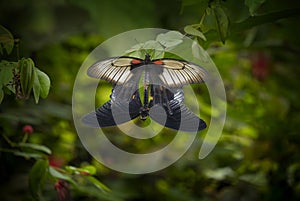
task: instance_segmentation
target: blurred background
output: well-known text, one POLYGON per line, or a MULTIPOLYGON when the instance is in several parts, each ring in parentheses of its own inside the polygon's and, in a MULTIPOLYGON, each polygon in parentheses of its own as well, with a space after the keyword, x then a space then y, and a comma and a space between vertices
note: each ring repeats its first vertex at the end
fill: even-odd
MULTIPOLYGON (((15 47, 10 55, 1 54, 1 60, 15 61, 23 57, 30 57, 38 68, 46 73, 51 81, 49 96, 35 104, 33 96, 26 100, 16 100, 16 96, 6 94, 0 106, 0 144, 2 152, 0 152, 0 193, 2 201, 19 200, 118 200, 143 201, 152 200, 199 201, 209 201, 300 200, 300 95, 299 90, 300 32, 299 19, 300 3, 296 1, 264 0, 257 1, 239 0, 210 1, 206 0, 163 0, 128 1, 116 0, 88 0, 84 1, 72 0, 37 1, 1 0, 0 5, 0 24, 12 33, 15 39, 15 47), (184 33, 184 26, 205 22, 207 27, 200 27, 207 40, 197 38, 198 43, 205 48, 218 68, 225 85, 227 100, 227 118, 221 138, 214 150, 209 156, 201 160, 197 159, 200 145, 206 131, 201 132, 190 150, 176 163, 165 169, 151 174, 135 175, 120 173, 105 167, 95 160, 83 147, 77 135, 72 118, 72 89, 77 72, 87 55, 102 42, 115 35, 132 29, 153 27, 180 31, 184 33), (28 155, 19 155, 2 151, 11 147, 3 135, 15 142, 23 140, 25 124, 31 126, 34 130, 28 137, 27 142, 45 146, 51 149, 52 153, 46 156, 48 166, 62 174, 50 172, 42 183, 27 182, 30 177, 36 182, 40 179, 36 163, 37 159, 28 155), (89 172, 98 182, 85 176, 80 167, 92 167, 93 171, 89 172), (211 12, 215 13, 215 18, 222 23, 213 21, 211 12)), ((121 147, 134 150, 142 150, 149 147, 152 142, 131 144, 130 140, 116 139, 121 147)), ((200 102, 205 102, 209 97, 201 87, 194 86, 200 102)), ((169 141, 171 135, 158 137, 154 143, 164 143, 169 141)), ((204 112, 204 118, 209 119, 209 112, 204 112)), ((108 95, 112 88, 107 84, 108 95)))

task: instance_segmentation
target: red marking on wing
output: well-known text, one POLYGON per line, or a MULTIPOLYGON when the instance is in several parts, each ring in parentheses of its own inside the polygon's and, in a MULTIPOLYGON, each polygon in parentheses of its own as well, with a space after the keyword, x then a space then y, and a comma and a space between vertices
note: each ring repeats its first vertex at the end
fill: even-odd
POLYGON ((159 65, 163 65, 165 63, 161 60, 155 60, 157 61, 153 61, 153 64, 159 65))
POLYGON ((132 59, 131 62, 131 64, 141 64, 141 61, 137 59, 132 59))

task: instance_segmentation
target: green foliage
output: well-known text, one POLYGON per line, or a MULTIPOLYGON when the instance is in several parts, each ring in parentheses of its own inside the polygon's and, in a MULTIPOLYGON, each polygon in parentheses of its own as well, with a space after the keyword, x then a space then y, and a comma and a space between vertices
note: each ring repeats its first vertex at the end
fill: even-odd
POLYGON ((254 15, 255 13, 258 9, 266 0, 245 0, 245 6, 246 4, 249 8, 249 11, 251 15, 254 15))
POLYGON ((52 176, 55 178, 64 180, 69 182, 74 185, 76 185, 76 182, 69 176, 71 175, 65 174, 64 174, 60 172, 53 167, 49 167, 49 172, 51 175, 52 176))
POLYGON ((13 73, 13 69, 16 68, 17 64, 16 62, 10 62, 3 60, 0 63, 0 104, 3 100, 5 92, 4 94, 5 87, 6 88, 10 90, 14 93, 15 93, 15 89, 13 87, 12 82, 14 77, 13 73))
POLYGON ((43 72, 36 68, 35 67, 34 77, 35 77, 33 85, 33 90, 35 101, 37 104, 39 100, 39 97, 46 98, 48 95, 50 87, 50 80, 48 76, 43 72))
POLYGON ((165 54, 169 50, 170 50, 183 42, 183 36, 180 32, 176 31, 170 31, 162 34, 158 34, 155 40, 151 40, 141 43, 139 43, 135 45, 126 51, 127 55, 130 56, 142 58, 144 57, 145 53, 151 54, 151 58, 163 58, 165 54))
POLYGON ((51 154, 51 150, 48 147, 41 145, 29 143, 22 143, 24 142, 16 144, 21 148, 28 148, 38 151, 44 152, 44 153, 49 155, 51 154))
POLYGON ((9 85, 13 79, 13 70, 18 64, 15 62, 10 62, 3 60, 2 60, 0 64, 0 73, 1 71, 0 78, 0 86, 3 87, 9 86, 9 85))
MULTIPOLYGON (((10 62, 5 60, 1 60, 0 65, 0 104, 3 100, 5 92, 2 90, 6 88, 16 95, 17 98, 22 99, 28 99, 31 92, 33 90, 34 97, 37 104, 39 100, 39 97, 46 98, 48 95, 50 87, 50 80, 48 75, 36 68, 34 63, 31 58, 23 58, 15 62, 10 62)), ((11 33, 2 26, 1 25, 0 40, 0 53, 3 54, 3 50, 6 50, 7 54, 11 54, 14 47, 14 39, 11 33)))
POLYGON ((34 69, 34 65, 33 61, 29 58, 28 59, 22 58, 23 59, 19 60, 18 64, 20 71, 20 83, 21 91, 23 95, 26 98, 28 98, 33 86, 34 81, 37 79, 36 76, 35 70, 34 69))
POLYGON ((206 40, 206 38, 202 32, 197 29, 201 27, 197 24, 195 25, 189 25, 184 28, 184 31, 188 34, 194 36, 196 36, 204 40, 205 42, 206 40))
POLYGON ((35 201, 36 200, 41 200, 41 191, 45 182, 46 177, 47 173, 47 161, 43 160, 38 160, 33 166, 30 172, 29 177, 29 187, 31 194, 35 201))
POLYGON ((223 9, 222 7, 218 6, 214 7, 216 8, 212 8, 212 11, 215 17, 216 25, 217 29, 220 39, 224 44, 226 39, 227 38, 229 25, 229 21, 226 14, 223 9))
POLYGON ((22 95, 18 95, 26 99, 29 97, 32 89, 35 100, 37 104, 39 100, 39 97, 46 98, 48 95, 50 87, 50 80, 48 76, 37 68, 34 65, 33 61, 29 58, 28 59, 22 58, 23 59, 19 60, 18 65, 20 73, 20 84, 22 95))
POLYGON ((77 191, 84 192, 86 190, 84 186, 89 186, 88 182, 92 184, 91 189, 95 188, 95 191, 90 192, 90 194, 96 197, 101 196, 103 200, 117 200, 112 196, 108 196, 107 193, 111 190, 96 178, 97 177, 91 176, 96 174, 96 170, 94 166, 90 165, 85 166, 80 168, 72 166, 65 166, 64 169, 52 167, 50 165, 49 170, 49 172, 51 176, 57 179, 59 180, 57 181, 63 180, 69 182, 77 191))
POLYGON ((96 169, 92 166, 87 166, 80 168, 79 168, 72 166, 66 166, 65 168, 67 169, 65 170, 72 174, 83 174, 92 175, 96 174, 96 169))
MULTIPOLYGON (((241 32, 254 27, 260 25, 276 21, 276 20, 297 15, 298 15, 300 11, 299 8, 283 10, 280 10, 276 12, 266 13, 255 15, 257 11, 266 0, 257 0, 251 1, 245 0, 245 4, 240 4, 239 2, 227 1, 212 0, 207 3, 204 3, 202 9, 205 8, 205 12, 203 12, 200 23, 186 26, 184 30, 187 34, 198 37, 206 43, 201 42, 201 44, 207 45, 214 41, 216 41, 218 36, 220 41, 224 44, 227 38, 231 36, 234 37, 237 32, 241 32), (249 10, 249 13, 244 12, 243 19, 236 19, 236 15, 241 11, 245 10, 247 6, 249 10), (240 9, 234 14, 236 8, 240 9)), ((188 3, 184 3, 183 5, 186 6, 190 4, 192 5, 197 2, 192 0, 188 3)))
POLYGON ((5 50, 7 54, 11 54, 12 51, 14 46, 14 38, 13 36, 7 29, 0 25, 0 54, 4 55, 4 50, 5 50))

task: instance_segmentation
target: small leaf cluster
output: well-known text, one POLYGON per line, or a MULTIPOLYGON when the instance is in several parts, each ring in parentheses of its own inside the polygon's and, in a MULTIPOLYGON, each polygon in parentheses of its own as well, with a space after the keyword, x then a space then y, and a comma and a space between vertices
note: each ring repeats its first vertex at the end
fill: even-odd
POLYGON ((203 40, 203 41, 207 41, 207 39, 205 35, 206 33, 212 30, 217 32, 219 36, 219 38, 224 44, 228 35, 229 29, 229 19, 224 10, 220 1, 209 1, 211 2, 207 2, 207 7, 201 18, 201 21, 197 24, 187 25, 184 29, 184 31, 188 34, 199 38, 203 40))
POLYGON ((149 54, 150 54, 152 59, 161 58, 163 58, 165 53, 175 47, 182 43, 184 35, 177 31, 169 31, 165 33, 158 34, 155 40, 149 40, 145 42, 136 44, 126 51, 126 54, 129 56, 144 58, 145 52, 149 54))
MULTIPOLYGON (((204 8, 201 18, 199 23, 191 24, 184 27, 185 33, 197 39, 200 44, 208 46, 212 42, 220 41, 224 44, 227 39, 231 37, 233 38, 236 34, 252 28, 259 25, 270 23, 282 18, 294 16, 299 14, 299 9, 297 8, 293 9, 276 11, 265 13, 259 13, 261 7, 262 7, 266 0, 245 0, 243 6, 238 8, 242 9, 247 11, 249 13, 244 13, 245 17, 237 19, 233 19, 233 13, 232 5, 228 5, 227 1, 215 0, 205 0, 201 2, 201 7, 204 8)), ((196 4, 198 1, 188 0, 183 0, 182 6, 186 6, 192 4, 196 4)))
POLYGON ((65 166, 64 168, 60 168, 51 166, 47 160, 40 159, 36 161, 31 170, 29 176, 29 187, 31 195, 35 200, 39 200, 43 199, 43 195, 42 191, 47 181, 51 181, 55 183, 55 188, 57 192, 59 199, 61 200, 71 199, 70 187, 76 189, 79 191, 85 191, 83 184, 86 185, 88 183, 92 185, 91 188, 95 188, 98 190, 96 194, 100 194, 103 198, 108 197, 108 193, 111 190, 101 182, 95 177, 96 172, 96 168, 91 165, 84 166, 79 168, 72 166, 65 166))
POLYGON ((34 164, 30 170, 28 183, 29 187, 29 191, 34 201, 35 200, 43 200, 43 189, 47 183, 52 183, 56 190, 59 198, 64 197, 66 193, 69 197, 71 190, 68 185, 80 192, 86 193, 86 186, 90 186, 90 188, 94 188, 93 193, 103 197, 104 198, 108 197, 112 200, 114 200, 109 193, 110 189, 96 178, 95 176, 97 172, 96 167, 90 164, 86 164, 81 167, 69 166, 60 167, 53 163, 50 158, 54 156, 51 149, 44 145, 41 145, 28 142, 28 136, 33 134, 33 128, 29 125, 23 126, 23 131, 24 135, 20 142, 14 142, 8 137, 4 134, 1 135, 5 141, 8 145, 8 148, 0 148, 0 151, 12 154, 16 156, 25 158, 27 160, 35 160, 34 164), (32 129, 27 129, 30 127, 32 129))
MULTIPOLYGON (((0 62, 0 104, 4 98, 4 94, 15 94, 16 98, 21 99, 28 99, 32 91, 34 96, 35 102, 38 103, 40 97, 45 98, 47 97, 50 89, 50 80, 47 74, 38 69, 31 58, 22 58, 17 61, 9 61, 2 59, 0 62)), ((10 32, 2 26, 0 26, 0 54, 3 56, 10 55, 12 52, 15 45, 14 45, 17 40, 15 40, 10 32)))

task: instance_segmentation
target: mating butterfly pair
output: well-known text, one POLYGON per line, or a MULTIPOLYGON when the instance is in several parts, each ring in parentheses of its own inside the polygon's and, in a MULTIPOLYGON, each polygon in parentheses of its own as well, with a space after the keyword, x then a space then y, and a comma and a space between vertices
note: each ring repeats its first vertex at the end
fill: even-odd
POLYGON ((184 96, 182 88, 184 85, 204 82, 208 75, 206 71, 198 65, 182 60, 164 58, 160 59, 151 60, 150 55, 146 54, 144 59, 125 56, 112 58, 97 62, 88 69, 88 75, 91 77, 105 80, 113 84, 112 92, 110 96, 110 100, 94 111, 84 116, 82 120, 84 124, 94 127, 104 127, 113 126, 127 122, 140 116, 143 121, 149 116, 153 120, 166 127, 178 130, 191 132, 198 131, 206 128, 206 123, 198 117, 183 104, 184 96), (143 89, 142 99, 139 88, 139 84, 142 79, 143 89))

